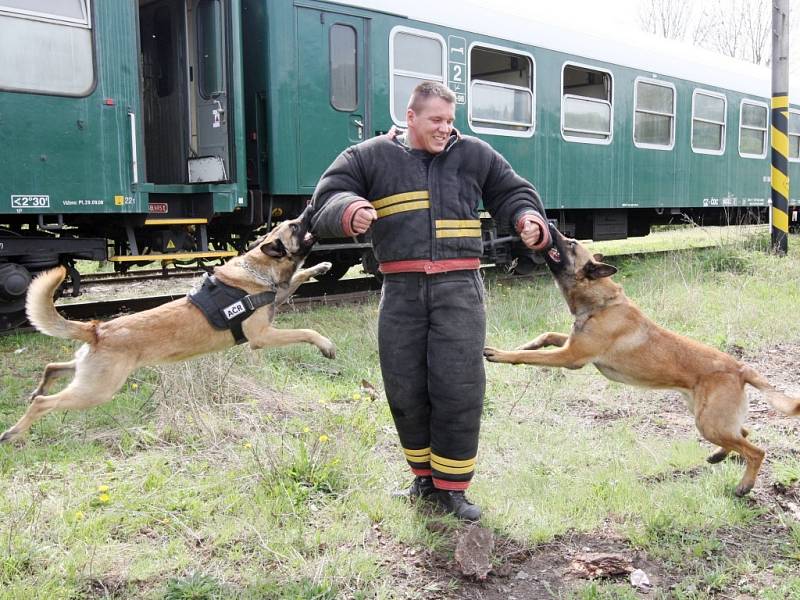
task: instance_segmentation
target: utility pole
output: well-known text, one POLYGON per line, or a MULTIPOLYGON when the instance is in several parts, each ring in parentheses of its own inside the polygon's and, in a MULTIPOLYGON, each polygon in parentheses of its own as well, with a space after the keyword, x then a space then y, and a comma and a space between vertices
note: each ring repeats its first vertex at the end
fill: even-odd
POLYGON ((771 144, 771 252, 785 257, 788 250, 788 208, 789 188, 788 165, 788 113, 789 99, 788 95, 789 83, 788 79, 789 29, 789 0, 773 0, 772 25, 772 63, 771 144))

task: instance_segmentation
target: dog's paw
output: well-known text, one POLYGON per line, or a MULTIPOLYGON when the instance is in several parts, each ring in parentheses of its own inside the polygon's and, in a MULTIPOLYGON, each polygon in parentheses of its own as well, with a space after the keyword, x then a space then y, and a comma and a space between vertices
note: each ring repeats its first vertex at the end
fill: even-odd
POLYGON ((318 345, 319 350, 326 358, 331 359, 336 359, 336 345, 330 340, 324 337, 324 342, 318 345))
POLYGON ((321 275, 328 272, 332 267, 332 263, 325 261, 311 267, 312 275, 313 276, 321 275))
POLYGON ((753 488, 753 484, 740 484, 735 488, 734 493, 739 498, 746 496, 753 488))
POLYGON ((503 351, 488 346, 483 349, 483 355, 487 361, 492 362, 501 362, 501 356, 503 353, 503 351))
POLYGON ((6 431, 0 435, 0 443, 10 443, 16 440, 20 436, 13 428, 6 431))

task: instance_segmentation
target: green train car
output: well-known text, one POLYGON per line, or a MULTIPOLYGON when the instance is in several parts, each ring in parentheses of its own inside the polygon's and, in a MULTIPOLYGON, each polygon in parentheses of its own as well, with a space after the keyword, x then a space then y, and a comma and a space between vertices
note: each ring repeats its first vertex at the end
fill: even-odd
MULTIPOLYGON (((72 266, 76 259, 111 260, 120 270, 137 263, 222 260, 243 248, 259 228, 300 213, 324 168, 347 146, 404 125, 406 100, 413 86, 426 79, 448 83, 458 97, 457 128, 487 140, 540 189, 549 215, 563 230, 582 238, 609 239, 648 234, 651 225, 689 218, 709 224, 766 218, 769 195, 769 75, 762 69, 661 42, 605 39, 493 14, 459 2, 263 0, 0 0, 0 247, 0 330, 16 326, 22 320, 25 291, 33 273, 57 264, 72 266)), ((325 240, 310 260, 334 260, 333 279, 361 260, 369 271, 375 268, 368 239, 325 240)), ((492 243, 511 234, 496 228, 487 215, 484 226, 488 262, 525 264, 532 258, 515 243, 492 243)), ((790 178, 800 182, 800 107, 795 101, 790 112, 790 178)), ((793 190, 791 220, 797 221, 797 192, 793 190)))

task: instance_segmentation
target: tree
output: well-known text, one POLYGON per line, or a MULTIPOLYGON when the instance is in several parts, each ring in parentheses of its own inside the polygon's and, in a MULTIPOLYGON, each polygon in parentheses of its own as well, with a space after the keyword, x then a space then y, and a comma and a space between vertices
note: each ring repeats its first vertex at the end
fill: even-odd
MULTIPOLYGON (((639 21, 642 29, 659 36, 688 42, 736 58, 759 64, 769 65, 771 57, 771 34, 772 0, 700 0, 693 2, 686 0, 640 0, 639 11, 639 21)), ((790 28, 790 39, 797 29, 799 2, 792 1, 794 11, 791 15, 790 28)))
POLYGON ((692 17, 694 3, 689 0, 642 0, 639 10, 639 23, 643 30, 658 36, 670 39, 683 40, 692 17))

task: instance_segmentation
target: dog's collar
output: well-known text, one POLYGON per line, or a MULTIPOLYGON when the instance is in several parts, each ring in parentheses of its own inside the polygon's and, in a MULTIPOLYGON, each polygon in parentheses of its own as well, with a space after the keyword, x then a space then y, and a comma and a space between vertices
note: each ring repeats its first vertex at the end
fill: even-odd
POLYGON ((275 282, 268 278, 251 266, 244 256, 240 262, 240 267, 249 274, 267 286, 268 290, 272 292, 277 292, 278 287, 275 282))

